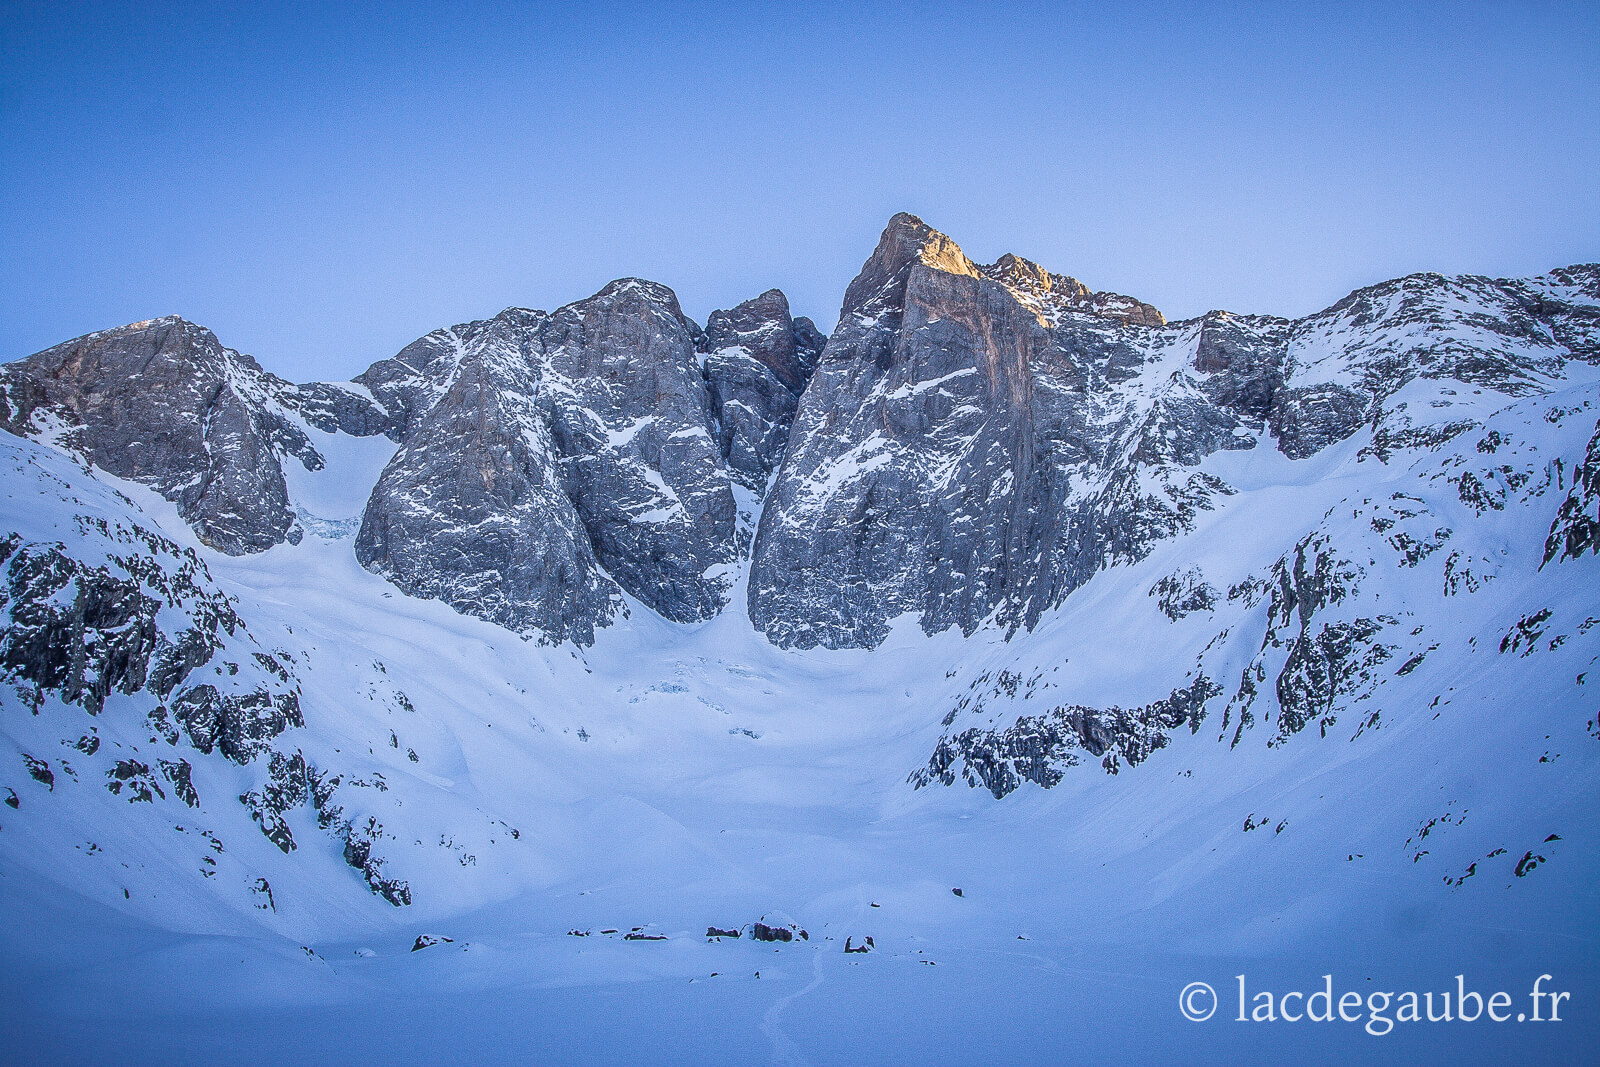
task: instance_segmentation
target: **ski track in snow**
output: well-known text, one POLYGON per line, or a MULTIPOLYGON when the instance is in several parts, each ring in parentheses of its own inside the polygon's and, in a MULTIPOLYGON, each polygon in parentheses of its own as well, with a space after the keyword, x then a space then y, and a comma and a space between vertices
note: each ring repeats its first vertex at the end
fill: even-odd
POLYGON ((825 977, 822 949, 818 947, 812 950, 813 956, 812 966, 813 976, 808 984, 801 989, 777 999, 764 1013, 760 1028, 773 1045, 773 1063, 779 1067, 811 1067, 811 1061, 802 1055, 799 1047, 782 1028, 781 1016, 791 1003, 810 994, 823 985, 825 977))

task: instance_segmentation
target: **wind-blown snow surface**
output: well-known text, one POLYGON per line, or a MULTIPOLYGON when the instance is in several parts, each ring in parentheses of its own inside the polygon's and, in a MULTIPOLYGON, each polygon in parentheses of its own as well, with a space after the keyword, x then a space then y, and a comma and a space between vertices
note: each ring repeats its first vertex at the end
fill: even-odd
POLYGON ((19 1062, 991 1063, 1153 1061, 1574 1060, 1600 1040, 1600 954, 1596 950, 1597 674, 1600 558, 1538 561, 1600 411, 1593 383, 1518 402, 1437 451, 1379 460, 1364 433, 1300 462, 1264 447, 1207 461, 1237 492, 1138 564, 1103 571, 1027 634, 926 635, 906 618, 875 651, 779 650, 734 611, 693 627, 665 622, 638 604, 589 649, 538 647, 435 602, 409 598, 354 562, 352 522, 389 443, 312 434, 329 466, 289 485, 308 537, 237 559, 204 549, 161 498, 22 439, 0 441, 6 530, 85 553, 78 514, 139 526, 196 550, 247 625, 201 673, 258 648, 291 664, 304 721, 270 743, 343 780, 335 796, 347 821, 378 819, 382 875, 406 882, 412 903, 397 908, 377 895, 309 802, 283 814, 298 847, 281 852, 237 797, 265 787, 267 752, 242 765, 166 741, 145 722, 156 697, 112 692, 98 716, 45 692, 33 715, 26 686, 5 688, 0 750, 0 861, 4 1058, 19 1062), (1266 641, 1273 565, 1321 528, 1362 573, 1338 617, 1382 617, 1383 657, 1332 722, 1285 735, 1260 712, 1244 730, 1234 690, 1254 660, 1283 655, 1266 641), (1025 782, 999 799, 979 788, 910 785, 941 740, 967 728, 996 731, 1060 705, 1133 708, 1165 697, 1199 670, 1225 688, 1201 723, 1109 773, 1086 757, 1048 791, 1025 782), (1534 981, 1572 994, 1559 1023, 1403 1023, 1381 1038, 1356 1023, 1233 1022, 1235 976, 1257 989, 1346 990, 1506 990, 1523 1012, 1534 981), (118 761, 192 763, 197 809, 170 787, 146 803, 107 788, 118 761), (1164 616, 1150 592, 1164 576, 1196 570, 1219 593, 1211 608, 1164 616), (703 932, 757 922, 805 928, 809 939, 776 944, 705 939, 703 932), (1505 470, 1500 509, 1465 502, 1459 471, 1505 470), (1194 1024, 1179 1015, 1179 990, 1205 980, 1222 994, 1216 1017, 1194 1024), (1410 565, 1405 550, 1445 525, 1453 535, 1410 565), (1474 576, 1442 598, 1448 559, 1474 576), (49 763, 51 785, 30 776, 24 755, 49 763), (411 952, 419 934, 453 939, 411 952), (842 952, 871 935, 875 952, 842 952))

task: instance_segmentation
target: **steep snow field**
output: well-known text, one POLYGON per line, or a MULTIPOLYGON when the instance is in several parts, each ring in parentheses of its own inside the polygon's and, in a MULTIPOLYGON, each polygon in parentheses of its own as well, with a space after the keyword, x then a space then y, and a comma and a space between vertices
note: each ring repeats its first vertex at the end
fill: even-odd
POLYGON ((669 624, 638 603, 590 649, 538 645, 398 590, 354 562, 354 523, 392 443, 312 433, 328 469, 290 478, 307 537, 251 557, 226 557, 201 547, 167 501, 25 440, 3 440, 4 526, 31 542, 75 542, 77 514, 142 525, 201 555, 259 647, 292 663, 305 723, 275 738, 274 748, 340 774, 344 818, 377 818, 384 875, 405 880, 413 902, 397 908, 375 894, 307 803, 283 814, 298 847, 284 854, 234 798, 261 787, 266 754, 244 767, 156 737, 144 719, 155 697, 112 693, 97 717, 45 693, 35 715, 21 689, 4 691, 0 783, 19 803, 0 809, 3 1057, 9 1062, 940 1063, 1175 1061, 1578 1061, 1600 1041, 1596 694, 1600 558, 1539 563, 1552 520, 1595 426, 1595 385, 1517 402, 1489 420, 1512 444, 1486 455, 1476 428, 1437 451, 1376 460, 1367 431, 1301 462, 1262 447, 1212 455, 1205 468, 1240 491, 1138 564, 1101 572, 1030 633, 925 634, 908 618, 875 651, 779 650, 736 607, 700 625, 669 624), (1272 566, 1320 529, 1359 570, 1339 617, 1382 616, 1387 650, 1331 721, 1282 736, 1262 712, 1240 731, 1239 677, 1261 656, 1276 675, 1283 651, 1266 646, 1272 566), (944 737, 969 728, 998 731, 1054 705, 1131 708, 1164 698, 1201 670, 1223 689, 1200 722, 1109 766, 1080 750, 1051 790, 1026 781, 997 798, 953 766, 953 786, 911 784, 944 737), (1512 1022, 1403 1022, 1381 1037, 1357 1022, 1235 1022, 1238 974, 1257 990, 1397 991, 1508 991, 1512 1022), (105 787, 115 760, 188 760, 198 809, 169 788, 146 804, 105 787), (1259 579, 1262 587, 1172 620, 1150 593, 1160 578, 1193 567, 1221 594, 1259 579), (1533 472, 1508 490, 1516 505, 1477 512, 1463 502, 1458 472, 1493 462, 1533 472), (1571 991, 1559 1023, 1514 1022, 1541 973, 1545 990, 1571 991), (1221 994, 1215 1017, 1191 1023, 1179 1011, 1179 991, 1195 980, 1221 994), (1410 565, 1394 532, 1448 527, 1449 540, 1410 565), (1475 591, 1441 596, 1452 552, 1473 565, 1475 591), (809 939, 767 945, 748 938, 752 922, 805 929, 809 939), (24 754, 49 761, 53 783, 30 776, 24 754), (745 938, 707 941, 709 927, 746 928, 745 938), (453 939, 412 952, 419 934, 453 939))

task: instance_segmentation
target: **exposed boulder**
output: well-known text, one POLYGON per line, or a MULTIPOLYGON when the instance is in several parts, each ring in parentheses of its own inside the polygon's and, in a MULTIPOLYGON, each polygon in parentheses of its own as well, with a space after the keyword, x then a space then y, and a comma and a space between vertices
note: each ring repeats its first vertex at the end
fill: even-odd
POLYGON ((413 952, 437 945, 453 943, 454 939, 439 935, 421 934, 416 938, 412 947, 413 952))

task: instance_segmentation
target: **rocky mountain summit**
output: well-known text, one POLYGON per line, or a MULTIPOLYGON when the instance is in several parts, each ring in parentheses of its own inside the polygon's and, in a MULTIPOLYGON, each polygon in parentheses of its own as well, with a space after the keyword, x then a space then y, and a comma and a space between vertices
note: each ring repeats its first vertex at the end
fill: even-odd
POLYGON ((1155 543, 1192 529, 1196 516, 1234 489, 1204 467, 1207 456, 1268 442, 1290 459, 1305 459, 1367 427, 1377 449, 1435 446, 1489 411, 1485 390, 1507 399, 1556 388, 1569 361, 1600 361, 1595 326, 1600 270, 1581 266, 1523 282, 1417 275, 1356 292, 1324 312, 1299 320, 1213 314, 1174 324, 1133 298, 1098 293, 1010 254, 989 267, 973 264, 949 238, 909 215, 898 215, 847 292, 840 317, 802 402, 757 535, 749 587, 750 619, 780 645, 871 646, 883 639, 892 618, 913 612, 929 634, 954 626, 968 635, 987 620, 1027 628, 1103 567, 1141 559, 1155 543))
POLYGON ((744 548, 738 539, 734 485, 760 491, 783 450, 796 395, 803 389, 821 344, 808 319, 792 320, 785 297, 775 289, 728 312, 714 312, 705 332, 683 314, 671 289, 651 282, 626 278, 553 313, 512 309, 490 320, 431 333, 358 377, 399 426, 401 447, 373 490, 356 543, 357 559, 412 594, 432 597, 525 634, 587 643, 623 609, 622 592, 676 623, 704 620, 722 611, 744 548))
POLYGON ((683 314, 671 289, 626 278, 553 313, 510 308, 494 318, 435 331, 347 383, 294 385, 262 370, 253 359, 221 345, 209 330, 172 316, 72 340, 0 370, 0 427, 56 445, 111 473, 149 485, 171 501, 204 542, 231 554, 256 552, 303 537, 285 482, 283 463, 290 458, 312 472, 324 465, 308 430, 390 438, 401 446, 373 489, 355 544, 358 560, 411 594, 433 598, 526 635, 585 643, 624 609, 623 592, 674 622, 703 620, 721 611, 749 536, 736 528, 735 484, 759 497, 784 451, 790 420, 824 342, 809 318, 794 319, 777 289, 710 317, 705 332, 683 314))
POLYGON ((785 295, 775 288, 728 311, 713 312, 698 346, 710 392, 720 451, 732 478, 756 494, 764 493, 768 480, 784 454, 798 401, 811 377, 826 341, 808 317, 792 318, 785 295))
POLYGON ((386 418, 355 392, 327 384, 297 387, 263 370, 252 358, 223 347, 210 330, 171 316, 84 336, 0 368, 0 426, 14 434, 43 439, 110 473, 149 485, 173 503, 205 543, 232 555, 254 552, 301 537, 287 494, 282 463, 291 457, 309 470, 320 470, 324 461, 298 423, 361 433, 383 432, 386 418))
POLYGON ((165 495, 204 542, 232 554, 256 552, 303 536, 284 476, 286 459, 314 472, 324 464, 311 432, 388 437, 399 447, 373 487, 354 543, 358 561, 403 589, 541 640, 588 642, 636 603, 672 622, 701 622, 722 612, 748 558, 747 614, 779 646, 873 647, 908 612, 926 631, 1028 628, 1103 568, 1138 560, 1235 491, 1208 458, 1264 446, 1303 461, 1365 429, 1375 455, 1438 447, 1505 401, 1558 388, 1570 363, 1600 361, 1600 269, 1584 265, 1521 281, 1415 275, 1357 291, 1325 311, 1297 320, 1218 313, 1171 324, 1148 303, 1091 288, 1011 253, 983 266, 919 218, 897 214, 846 293, 837 324, 827 340, 776 289, 710 317, 702 331, 664 285, 628 278, 554 312, 519 309, 426 335, 349 383, 288 384, 181 318, 158 319, 74 340, 0 369, 0 424, 165 495))
MULTIPOLYGON (((1481 744, 1484 730, 1519 730, 1531 763, 1587 774, 1570 741, 1600 735, 1572 713, 1600 651, 1591 591, 1600 565, 1600 267, 1576 266, 1524 281, 1414 275, 1358 291, 1303 319, 1221 313, 1170 323, 1156 309, 1014 256, 975 264, 945 235, 897 215, 850 286, 830 338, 795 315, 778 289, 711 314, 702 330, 656 282, 622 279, 555 311, 517 309, 432 332, 348 382, 293 385, 177 317, 89 335, 0 368, 0 849, 19 862, 83 850, 83 892, 145 922, 204 910, 211 929, 360 927, 375 899, 389 923, 566 887, 561 906, 605 907, 615 865, 738 847, 722 816, 735 808, 929 805, 961 782, 995 796, 1138 771, 1143 789, 1187 810, 1189 774, 1212 776, 1204 813, 1232 823, 1240 766, 1275 797, 1352 759, 1307 749, 1359 743, 1364 756, 1415 743, 1430 761, 1430 732, 1481 744), (716 847, 680 848, 687 823, 708 818, 716 847), (1555 710, 1549 723, 1505 705, 1514 689, 1555 710)), ((1517 785, 1494 786, 1495 836, 1451 854, 1452 867, 1416 852, 1436 886, 1525 851, 1517 785)), ((1288 835, 1286 812, 1239 811, 1237 824, 1204 833, 1288 835)), ((1319 784, 1298 810, 1328 816, 1319 784)))

